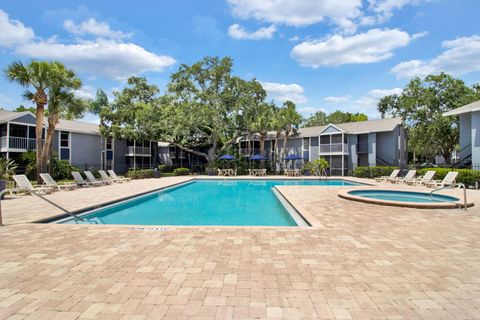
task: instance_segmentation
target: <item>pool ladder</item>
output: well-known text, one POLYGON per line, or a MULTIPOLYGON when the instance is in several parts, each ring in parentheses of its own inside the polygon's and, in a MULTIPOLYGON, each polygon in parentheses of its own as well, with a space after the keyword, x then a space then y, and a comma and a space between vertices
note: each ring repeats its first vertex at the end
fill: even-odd
MULTIPOLYGON (((454 185, 454 188, 460 189, 458 188, 463 188, 463 209, 466 210, 467 210, 468 205, 467 202, 467 190, 466 186, 462 183, 458 183, 454 185)), ((433 194, 436 192, 446 189, 451 188, 451 186, 442 186, 442 187, 435 189, 430 192, 430 197, 432 201, 433 199, 433 194)), ((451 203, 457 204, 459 207, 461 206, 457 203, 452 201, 451 203)))
POLYGON ((45 201, 55 207, 61 210, 65 213, 71 216, 75 219, 85 222, 86 220, 82 218, 62 207, 48 199, 39 194, 32 190, 24 188, 16 188, 12 189, 6 189, 1 191, 0 194, 0 226, 3 226, 2 212, 1 205, 1 199, 5 193, 10 192, 27 192, 45 201))

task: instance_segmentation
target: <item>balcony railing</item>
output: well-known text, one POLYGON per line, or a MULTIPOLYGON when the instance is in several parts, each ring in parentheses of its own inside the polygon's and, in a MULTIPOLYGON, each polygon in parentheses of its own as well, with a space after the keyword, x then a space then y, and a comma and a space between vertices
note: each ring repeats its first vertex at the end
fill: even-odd
POLYGON ((348 152, 348 145, 339 143, 340 144, 328 144, 320 145, 320 154, 337 153, 342 153, 347 154, 348 152))
POLYGON ((36 148, 36 139, 32 138, 21 137, 17 137, 9 136, 11 137, 2 136, 4 137, 0 137, 0 148, 2 149, 6 149, 31 150, 35 150, 36 148))
POLYGON ((151 156, 151 152, 149 147, 139 147, 129 146, 128 145, 126 154, 129 155, 147 156, 151 156))

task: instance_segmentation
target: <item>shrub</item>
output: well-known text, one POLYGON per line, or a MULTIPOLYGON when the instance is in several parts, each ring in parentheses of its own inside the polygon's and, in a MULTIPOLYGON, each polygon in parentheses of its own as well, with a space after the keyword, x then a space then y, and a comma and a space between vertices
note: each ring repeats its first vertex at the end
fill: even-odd
POLYGON ((71 165, 68 161, 64 160, 59 160, 55 158, 53 161, 53 165, 52 175, 53 179, 58 180, 67 180, 72 178, 71 173, 71 172, 78 171, 76 172, 81 171, 76 167, 71 165))
POLYGON ((162 177, 170 177, 174 176, 174 173, 172 172, 165 172, 163 173, 162 171, 161 176, 162 177))
POLYGON ((154 171, 151 169, 144 169, 142 170, 131 170, 127 172, 127 177, 129 177, 133 179, 142 179, 153 178, 154 176, 154 171))
POLYGON ((159 171, 162 173, 172 173, 174 171, 175 167, 171 165, 164 165, 162 164, 158 166, 159 171))
POLYGON ((190 173, 190 169, 186 168, 179 168, 175 169, 173 173, 174 173, 175 176, 179 176, 188 175, 190 173))
POLYGON ((449 168, 424 168, 417 171, 417 175, 424 175, 428 171, 435 171, 436 173, 434 177, 435 180, 441 180, 445 177, 448 172, 453 171, 457 171, 458 173, 456 180, 458 183, 462 183, 468 186, 474 186, 476 181, 480 182, 480 171, 476 170, 465 169, 449 168))
POLYGON ((374 166, 370 167, 358 167, 353 171, 353 175, 354 177, 363 178, 374 178, 384 176, 389 176, 392 172, 393 170, 398 169, 398 167, 390 166, 374 166))

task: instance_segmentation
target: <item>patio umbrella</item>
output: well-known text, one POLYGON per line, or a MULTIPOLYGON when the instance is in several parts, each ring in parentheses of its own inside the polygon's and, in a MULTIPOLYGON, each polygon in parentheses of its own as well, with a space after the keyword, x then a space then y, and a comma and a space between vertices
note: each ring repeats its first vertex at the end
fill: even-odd
MULTIPOLYGON (((217 159, 222 160, 230 161, 235 160, 235 157, 234 156, 229 154, 226 154, 222 156, 217 159)), ((225 168, 225 164, 224 163, 223 168, 225 168)))
POLYGON ((303 159, 303 157, 296 155, 288 155, 283 159, 286 161, 294 161, 298 160, 303 159))
POLYGON ((260 154, 257 154, 252 156, 248 159, 251 160, 257 161, 266 160, 266 158, 262 155, 260 154))
POLYGON ((221 160, 235 160, 235 157, 234 156, 229 154, 226 154, 218 158, 221 160))

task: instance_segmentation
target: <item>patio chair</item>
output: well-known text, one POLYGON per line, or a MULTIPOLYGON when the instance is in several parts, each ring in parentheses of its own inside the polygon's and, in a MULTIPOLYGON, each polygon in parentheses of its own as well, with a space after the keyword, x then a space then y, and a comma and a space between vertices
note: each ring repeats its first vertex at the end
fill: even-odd
POLYGON ((40 176, 44 182, 44 185, 53 188, 53 190, 63 191, 64 190, 72 190, 76 188, 77 184, 73 182, 58 183, 53 179, 49 173, 41 173, 40 176))
POLYGON ((100 175, 100 181, 103 181, 107 183, 108 184, 113 183, 111 182, 118 183, 122 183, 125 181, 121 180, 116 181, 112 178, 103 170, 98 170, 98 172, 100 175))
POLYGON ((84 171, 84 173, 88 181, 91 182, 96 183, 94 182, 99 182, 103 184, 111 184, 112 182, 111 180, 107 181, 101 180, 97 180, 94 176, 91 171, 84 171))
POLYGON ((430 182, 426 182, 425 185, 428 187, 448 187, 446 186, 454 187, 456 183, 456 178, 458 174, 458 172, 452 171, 447 173, 443 180, 431 180, 430 182))
POLYGON ((390 182, 395 183, 406 183, 415 179, 416 174, 416 170, 409 170, 406 175, 405 177, 397 177, 394 179, 389 179, 390 182))
POLYGON ((299 169, 294 169, 294 171, 293 175, 296 176, 301 176, 301 170, 299 169))
POLYGON ((396 178, 400 172, 400 170, 398 169, 394 169, 390 175, 391 176, 384 176, 375 178, 376 181, 379 182, 385 182, 396 178))
POLYGON ((266 171, 268 170, 264 169, 259 169, 258 172, 258 176, 266 176, 266 171))
POLYGON ((82 187, 87 186, 87 187, 94 186, 98 186, 103 185, 103 182, 99 181, 94 182, 86 181, 79 172, 73 172, 71 173, 78 187, 82 187))
POLYGON ((251 176, 255 176, 256 174, 256 170, 254 169, 248 169, 248 175, 251 176))
POLYGON ((427 171, 424 176, 416 178, 405 182, 409 185, 422 185, 426 183, 431 182, 436 172, 437 171, 427 171))
POLYGON ((127 182, 131 181, 131 178, 126 177, 122 176, 117 176, 117 174, 112 170, 108 170, 108 172, 110 176, 114 181, 115 181, 119 180, 117 181, 124 180, 122 181, 127 182))
POLYGON ((53 188, 50 186, 33 186, 26 176, 27 175, 14 175, 13 178, 18 188, 27 189, 31 191, 36 192, 48 194, 53 192, 53 188))

